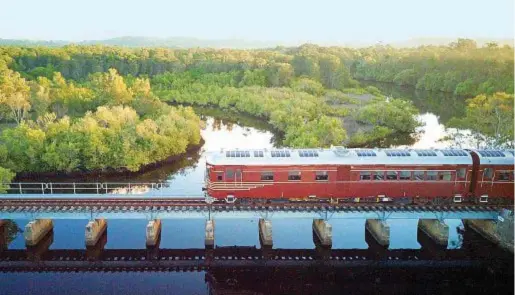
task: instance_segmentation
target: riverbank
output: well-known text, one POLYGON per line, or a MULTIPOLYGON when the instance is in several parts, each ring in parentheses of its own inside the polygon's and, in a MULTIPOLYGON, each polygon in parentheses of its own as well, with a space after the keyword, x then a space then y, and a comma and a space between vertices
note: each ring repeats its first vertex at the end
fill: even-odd
POLYGON ((189 145, 187 149, 184 153, 168 157, 169 158, 142 166, 138 171, 131 171, 127 169, 110 169, 86 171, 64 172, 25 172, 17 173, 12 182, 64 182, 68 183, 75 182, 99 182, 120 181, 133 182, 134 179, 144 180, 146 175, 150 182, 164 182, 169 174, 193 165, 199 161, 201 148, 206 142, 202 139, 198 145, 189 145), (154 177, 148 177, 150 173, 154 177), (155 181, 161 179, 163 181, 155 181), (162 176, 157 178, 155 176, 162 176))

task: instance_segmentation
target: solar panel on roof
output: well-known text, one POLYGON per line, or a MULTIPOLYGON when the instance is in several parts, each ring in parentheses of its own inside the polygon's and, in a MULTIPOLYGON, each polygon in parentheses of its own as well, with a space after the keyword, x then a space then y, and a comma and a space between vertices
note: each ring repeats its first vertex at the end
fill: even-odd
POLYGON ((483 157, 505 157, 505 155, 502 151, 496 150, 481 150, 477 152, 483 157))
POLYGON ((315 150, 299 150, 298 153, 300 157, 318 157, 318 152, 315 150))
POLYGON ((418 156, 437 156, 436 152, 432 150, 418 150, 414 151, 416 152, 418 156))
POLYGON ((385 150, 386 155, 390 157, 406 157, 412 155, 406 150, 385 150))
POLYGON ((264 157, 263 151, 254 151, 254 157, 264 157))
POLYGON ((360 157, 376 156, 376 153, 372 150, 359 150, 355 152, 357 153, 356 154, 360 157))
POLYGON ((248 151, 226 151, 225 155, 227 156, 225 157, 250 157, 250 152, 248 151))
POLYGON ((455 150, 449 149, 451 150, 441 150, 444 156, 468 156, 468 155, 465 151, 461 150, 455 150))
POLYGON ((271 151, 271 157, 290 157, 290 152, 288 151, 271 151))

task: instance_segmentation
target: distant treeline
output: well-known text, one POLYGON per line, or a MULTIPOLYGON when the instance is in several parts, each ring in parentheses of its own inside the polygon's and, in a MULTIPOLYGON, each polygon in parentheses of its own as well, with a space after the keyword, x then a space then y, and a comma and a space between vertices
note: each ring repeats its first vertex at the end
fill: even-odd
POLYGON ((479 48, 473 40, 460 39, 446 46, 426 46, 415 48, 395 48, 387 46, 376 46, 357 49, 341 47, 322 47, 310 44, 292 48, 279 47, 272 49, 241 50, 229 49, 187 49, 139 48, 135 49, 99 46, 79 46, 71 45, 58 48, 38 47, 27 48, 15 47, 0 47, 0 55, 11 68, 22 73, 26 78, 34 78, 41 75, 51 77, 54 71, 59 71, 66 79, 85 80, 90 73, 103 72, 114 67, 122 75, 143 76, 152 76, 169 72, 196 71, 203 73, 215 73, 256 69, 261 69, 267 72, 266 86, 281 86, 288 85, 288 79, 297 76, 304 76, 322 83, 325 88, 341 89, 356 86, 352 78, 394 83, 426 90, 451 92, 457 95, 472 96, 483 93, 490 94, 500 91, 512 93, 514 88, 513 75, 514 52, 511 46, 499 46, 495 43, 489 43, 479 48))

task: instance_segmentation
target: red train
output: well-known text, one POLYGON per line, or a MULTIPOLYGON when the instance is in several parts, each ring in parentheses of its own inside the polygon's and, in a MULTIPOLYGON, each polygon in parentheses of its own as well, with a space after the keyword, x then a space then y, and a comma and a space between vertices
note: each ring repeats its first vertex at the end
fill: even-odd
POLYGON ((353 202, 406 202, 439 204, 468 202, 485 203, 513 203, 514 193, 514 150, 484 150, 436 149, 426 150, 404 149, 348 149, 341 147, 334 147, 330 149, 224 150, 208 154, 206 158, 206 189, 209 197, 231 203, 240 200, 308 201, 353 202))

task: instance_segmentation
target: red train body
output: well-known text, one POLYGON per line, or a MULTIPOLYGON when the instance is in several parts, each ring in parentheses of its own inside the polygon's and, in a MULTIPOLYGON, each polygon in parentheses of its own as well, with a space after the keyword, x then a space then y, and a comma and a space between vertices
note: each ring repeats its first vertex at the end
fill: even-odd
POLYGON ((239 199, 284 199, 292 201, 309 200, 321 200, 363 202, 406 200, 421 202, 461 202, 467 200, 490 202, 498 199, 513 201, 513 183, 514 157, 512 151, 439 150, 348 149, 337 147, 329 149, 291 150, 235 150, 210 153, 206 160, 206 188, 209 196, 218 199, 224 199, 229 202, 239 199))

